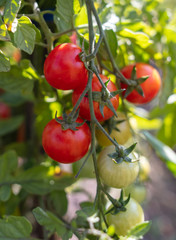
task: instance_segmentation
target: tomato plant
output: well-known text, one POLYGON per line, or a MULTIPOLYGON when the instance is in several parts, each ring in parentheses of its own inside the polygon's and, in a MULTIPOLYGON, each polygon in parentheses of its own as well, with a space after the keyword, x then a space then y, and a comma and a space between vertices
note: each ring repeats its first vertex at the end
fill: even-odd
MULTIPOLYGON (((107 186, 117 188, 123 188, 127 186, 133 182, 136 178, 139 172, 139 165, 137 161, 132 162, 128 162, 124 161, 120 163, 117 163, 111 158, 107 155, 113 152, 115 148, 114 145, 110 145, 102 150, 99 155, 97 163, 98 165, 99 174, 102 180, 107 186)), ((134 158, 133 154, 130 154, 130 158, 134 160, 134 158)))
POLYGON ((6 103, 0 102, 0 119, 6 119, 11 117, 11 109, 10 108, 6 103))
MULTIPOLYGON (((93 101, 93 104, 95 115, 98 121, 103 121, 108 119, 112 117, 114 114, 106 105, 102 95, 100 102, 96 101, 93 101), (105 104, 103 111, 104 116, 102 116, 102 114, 100 110, 100 104, 105 104)), ((87 95, 86 95, 81 102, 79 108, 80 106, 80 111, 79 113, 82 118, 90 121, 91 117, 90 114, 89 101, 87 95)), ((95 74, 93 75, 92 84, 92 91, 95 92, 101 92, 102 88, 102 86, 99 80, 95 74)), ((113 96, 110 100, 115 110, 117 110, 117 109, 119 105, 119 95, 113 96)), ((82 92, 80 91, 74 91, 72 97, 72 101, 74 106, 81 95, 82 92)), ((111 92, 117 91, 117 88, 113 82, 109 81, 107 85, 107 89, 111 92)), ((108 81, 108 78, 104 75, 100 74, 100 76, 104 83, 108 81)))
MULTIPOLYGON (((142 83, 140 85, 143 91, 144 96, 141 96, 135 89, 125 98, 130 102, 136 104, 142 104, 150 102, 151 100, 155 98, 159 91, 161 86, 161 79, 159 73, 155 68, 148 64, 142 63, 135 63, 137 64, 132 64, 124 67, 121 71, 124 76, 128 79, 131 79, 133 68, 135 65, 136 67, 136 78, 138 79, 147 76, 149 77, 142 83)), ((128 88, 126 87, 128 86, 123 83, 121 83, 121 87, 124 88, 128 88)), ((122 93, 125 94, 126 90, 122 93)))
MULTIPOLYGON (((125 205, 126 211, 121 211, 116 214, 108 213, 106 216, 107 223, 110 225, 113 225, 115 229, 115 233, 119 236, 123 236, 127 235, 128 231, 134 227, 136 225, 141 223, 144 222, 144 213, 142 208, 139 203, 132 198, 130 198, 130 199, 126 206, 125 205)), ((112 205, 108 208, 108 209, 112 208, 112 205)))
MULTIPOLYGON (((37 0, 16 0, 10 1, 0 0, 0 101, 7 103, 13 107, 12 118, 0 121, 0 207, 1 218, 0 223, 0 235, 2 239, 12 239, 16 236, 21 239, 106 239, 110 240, 118 239, 105 222, 106 216, 105 208, 108 200, 115 206, 116 214, 118 210, 124 211, 130 197, 118 200, 113 196, 114 192, 119 192, 119 188, 125 188, 125 197, 129 191, 133 197, 141 201, 142 193, 137 197, 140 189, 145 191, 140 182, 144 180, 142 168, 138 157, 133 156, 134 151, 151 157, 153 161, 150 182, 152 182, 152 175, 160 169, 158 157, 155 164, 155 152, 162 160, 162 179, 159 179, 161 174, 155 174, 149 206, 145 205, 145 209, 148 219, 152 216, 161 216, 153 219, 154 225, 148 238, 152 240, 158 239, 163 240, 161 235, 164 231, 164 239, 174 239, 175 233, 175 222, 170 215, 166 216, 171 209, 174 217, 174 201, 167 201, 173 198, 175 189, 168 176, 168 169, 176 176, 175 151, 176 142, 174 133, 176 114, 175 98, 176 84, 175 29, 175 14, 174 9, 166 9, 170 2, 175 1, 142 0, 125 1, 89 0, 82 1, 58 0, 51 1, 37 0), (135 91, 146 96, 131 97, 135 104, 146 103, 156 95, 160 87, 161 81, 156 70, 143 62, 150 62, 157 65, 162 74, 163 82, 162 92, 150 105, 138 106, 127 103, 128 99, 135 91), (119 108, 120 83, 125 84, 125 97, 121 99, 119 108), (112 143, 115 147, 107 155, 106 150, 101 151, 106 146, 111 148, 112 143), (169 235, 163 228, 169 218, 169 235), (128 121, 136 143, 129 146, 133 139, 130 134, 128 121), (50 122, 57 110, 59 117, 62 113, 63 119, 56 118, 50 122), (80 124, 75 124, 80 106, 80 124), (132 61, 137 62, 136 69, 128 66, 132 61), (127 113, 125 118, 118 113, 119 109, 127 113), (158 212, 163 206, 164 202, 164 217, 158 212), (18 218, 12 215, 16 214, 14 209, 20 209, 18 218), (124 78, 120 70, 124 71, 123 66, 127 66, 124 78), (158 229, 152 238, 152 232, 156 225, 158 229), (164 178, 164 163, 168 167, 164 178), (135 128, 130 117, 138 123, 135 128), (159 185, 165 192, 155 190, 159 185), (93 180, 80 178, 93 176, 93 180), (156 198, 159 207, 154 209, 156 198), (29 212, 35 216, 27 219, 29 212), (23 231, 19 231, 18 225, 23 226, 23 231), (44 149, 42 152, 42 132, 44 149), (69 112, 66 119, 64 112, 69 112), (136 178, 135 185, 130 185, 136 178), (124 118, 125 122, 117 122, 124 118), (90 153, 94 157, 87 158, 90 153), (91 122, 85 124, 86 119, 91 122), (72 173, 68 172, 73 167, 72 173), (115 118, 116 112, 119 118, 115 118), (96 126, 98 130, 95 135, 96 126), (147 141, 151 146, 150 150, 147 141), (114 130, 118 128, 119 132, 114 130)), ((149 229, 151 225, 148 221, 134 229, 128 236, 118 238, 123 239, 140 239, 149 229)), ((124 228, 128 228, 128 219, 124 228)))
MULTIPOLYGON (((104 125, 105 130, 109 133, 112 139, 114 139, 115 138, 118 144, 123 145, 129 140, 132 135, 131 134, 130 130, 130 126, 125 116, 122 112, 117 112, 118 117, 117 119, 117 123, 114 127, 110 133, 108 130, 108 128, 111 123, 110 120, 108 124, 109 124, 107 128, 106 124, 104 124, 105 126, 104 125), (120 121, 124 120, 123 121, 123 122, 120 121)), ((105 135, 102 131, 97 128, 96 131, 96 138, 99 144, 99 145, 107 147, 106 146, 112 145, 112 143, 105 135)))
MULTIPOLYGON (((87 153, 90 143, 91 136, 89 127, 85 122, 82 126, 78 127, 76 131, 70 129, 64 130, 62 128, 61 124, 59 123, 54 119, 48 123, 44 129, 42 137, 42 141, 43 147, 46 153, 54 160, 61 163, 71 163, 79 160, 87 153)), ((77 123, 81 123, 83 122, 79 117, 76 121, 77 123)), ((58 118, 62 120, 62 117, 58 118)))
POLYGON ((81 48, 74 44, 70 43, 64 43, 57 46, 50 52, 45 61, 44 66, 44 71, 45 77, 49 84, 53 87, 57 89, 67 90, 81 88, 85 88, 87 81, 87 71, 85 67, 83 62, 80 59, 79 55, 82 51, 81 48))

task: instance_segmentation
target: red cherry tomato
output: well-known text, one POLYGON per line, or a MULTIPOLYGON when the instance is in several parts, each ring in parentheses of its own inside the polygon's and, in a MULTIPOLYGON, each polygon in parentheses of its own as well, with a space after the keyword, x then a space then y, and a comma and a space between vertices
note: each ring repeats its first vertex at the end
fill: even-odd
POLYGON ((10 107, 6 104, 2 102, 0 102, 0 119, 6 119, 11 117, 11 111, 10 107))
MULTIPOLYGON (((103 121, 108 119, 112 117, 115 114, 106 106, 105 105, 103 111, 104 113, 104 118, 102 115, 99 108, 99 102, 95 102, 95 100, 93 103, 95 115, 98 121, 103 121)), ((85 119, 90 121, 91 117, 90 115, 89 102, 88 97, 85 96, 81 102, 80 106, 80 111, 79 113, 81 117, 85 119)), ((102 88, 102 86, 97 77, 95 76, 97 75, 93 75, 92 84, 92 91, 95 92, 95 91, 100 92, 102 88)), ((119 95, 112 97, 110 101, 116 111, 119 105, 119 95)), ((74 106, 82 93, 79 91, 74 91, 73 93, 72 100, 74 106)), ((107 89, 111 92, 116 91, 117 89, 117 88, 113 82, 109 81, 109 82, 107 85, 107 89)), ((100 75, 100 76, 104 83, 108 81, 108 78, 105 76, 101 74, 100 75)))
POLYGON ((87 70, 84 65, 84 63, 80 60, 79 53, 81 53, 81 48, 74 44, 70 43, 65 43, 59 45, 52 50, 46 59, 44 65, 44 71, 45 77, 49 84, 53 87, 57 89, 68 90, 80 88, 84 89, 87 83, 88 78, 87 75, 87 70))
MULTIPOLYGON (((90 143, 91 139, 91 135, 90 130, 87 124, 85 122, 82 126, 78 127, 76 131, 70 130, 72 129, 63 130, 61 124, 59 123, 54 119, 48 123, 44 129, 42 137, 42 144, 45 151, 52 159, 58 162, 63 163, 72 163, 79 160, 87 153, 90 143)), ((75 121, 79 123, 83 122, 84 121, 79 118, 75 121)), ((58 118, 62 120, 62 117, 58 118)))
MULTIPOLYGON (((131 74, 134 66, 136 66, 136 72, 137 78, 140 78, 145 76, 149 76, 149 77, 146 81, 141 84, 140 85, 143 91, 144 95, 144 97, 139 94, 136 90, 134 90, 125 98, 130 102, 131 102, 135 104, 142 104, 150 102, 153 98, 155 98, 159 91, 161 86, 161 79, 159 74, 157 70, 153 67, 147 64, 143 63, 135 63, 137 64, 132 64, 124 67, 121 71, 124 76, 128 79, 131 79, 131 74)), ((127 85, 123 83, 121 83, 121 87, 123 88, 127 88, 127 85)), ((125 91, 122 93, 125 94, 125 91)))

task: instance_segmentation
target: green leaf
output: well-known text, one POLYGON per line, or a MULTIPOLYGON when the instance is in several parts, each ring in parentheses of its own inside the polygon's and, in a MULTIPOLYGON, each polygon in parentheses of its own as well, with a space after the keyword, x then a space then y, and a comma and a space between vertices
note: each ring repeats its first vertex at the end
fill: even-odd
POLYGON ((75 179, 71 176, 64 176, 59 178, 52 176, 49 175, 49 168, 44 166, 37 166, 32 168, 31 168, 21 173, 17 178, 16 176, 16 180, 24 189, 24 190, 30 193, 38 195, 44 195, 53 191, 58 190, 65 190, 63 189, 69 186, 75 182, 75 179))
POLYGON ((175 107, 172 112, 171 110, 165 117, 162 121, 162 124, 157 134, 157 138, 161 141, 167 145, 171 147, 174 147, 176 144, 176 139, 175 134, 172 133, 175 131, 176 114, 176 105, 175 103, 175 107))
POLYGON ((3 93, 0 97, 0 101, 2 101, 6 103, 11 106, 18 106, 23 104, 26 100, 25 98, 20 95, 20 93, 17 94, 9 92, 7 92, 3 93))
POLYGON ((38 223, 46 228, 49 232, 51 234, 55 233, 55 232, 63 239, 66 234, 68 234, 68 238, 66 239, 70 239, 72 236, 72 232, 68 230, 63 222, 52 213, 48 211, 47 212, 42 209, 39 207, 38 207, 33 210, 33 213, 38 223))
POLYGON ((10 117, 12 118, 0 120, 0 136, 3 136, 16 130, 22 123, 24 119, 24 116, 17 116, 13 117, 10 117))
POLYGON ((32 226, 30 222, 24 217, 14 216, 9 216, 9 217, 2 219, 0 219, 0 240, 21 240, 30 237, 30 235, 32 231, 32 226))
POLYGON ((76 212, 79 217, 83 217, 87 219, 87 217, 91 217, 92 215, 96 214, 96 209, 93 203, 91 202, 83 202, 81 203, 80 204, 81 210, 76 211, 76 212))
POLYGON ((176 153, 168 146, 164 144, 153 136, 148 132, 147 131, 143 131, 143 133, 145 137, 147 140, 156 151, 157 155, 165 162, 168 168, 173 174, 175 177, 176 175, 176 153))
POLYGON ((18 162, 17 156, 15 151, 11 150, 8 151, 2 155, 0 157, 0 170, 1 168, 0 175, 0 182, 5 181, 9 178, 10 174, 17 168, 18 162))
POLYGON ((8 33, 7 28, 3 21, 2 22, 2 18, 0 15, 0 40, 3 40, 1 41, 5 40, 9 40, 10 38, 8 33))
POLYGON ((80 26, 81 25, 88 24, 88 22, 87 11, 85 6, 84 5, 81 9, 81 10, 77 15, 75 18, 75 26, 80 26))
POLYGON ((129 39, 133 42, 138 45, 142 48, 146 48, 152 44, 150 43, 152 43, 147 34, 146 34, 142 32, 134 32, 128 29, 124 29, 117 33, 118 35, 124 38, 128 38, 129 39))
POLYGON ((139 115, 139 117, 137 114, 139 113, 137 112, 141 110, 141 108, 137 109, 139 108, 136 108, 137 111, 135 116, 134 114, 134 117, 137 124, 137 128, 140 129, 147 130, 160 129, 162 122, 162 120, 158 118, 151 119, 145 118, 145 116, 143 117, 139 115))
POLYGON ((31 55, 34 49, 36 36, 36 32, 33 28, 32 24, 29 18, 25 16, 22 16, 18 21, 17 29, 14 34, 14 42, 17 47, 26 52, 31 55))
POLYGON ((36 42, 40 42, 42 38, 40 30, 33 24, 29 25, 34 29, 36 33, 36 37, 35 40, 36 42))
POLYGON ((73 0, 73 9, 75 14, 78 14, 80 11, 83 3, 81 2, 83 1, 77 0, 73 0))
POLYGON ((56 5, 56 14, 54 16, 54 21, 59 31, 65 31, 67 29, 71 29, 73 26, 73 17, 74 13, 73 6, 73 0, 57 0, 56 5))
POLYGON ((14 21, 21 5, 21 0, 10 0, 6 1, 6 3, 4 11, 4 23, 8 26, 8 30, 11 30, 13 21, 14 21))
MULTIPOLYGON (((104 33, 108 44, 111 52, 114 58, 115 57, 117 56, 117 46, 118 46, 117 42, 117 38, 115 32, 111 29, 107 29, 103 31, 105 32, 104 33)), ((98 52, 103 60, 109 60, 109 56, 106 49, 104 42, 101 43, 101 44, 98 52)))
POLYGON ((16 152, 18 156, 23 157, 25 157, 27 155, 28 149, 28 144, 25 142, 15 142, 11 143, 5 146, 5 151, 11 150, 12 149, 16 152))
POLYGON ((127 238, 128 237, 135 237, 136 240, 136 238, 138 239, 140 238, 148 232, 152 224, 152 222, 150 221, 146 221, 142 223, 137 225, 133 228, 132 228, 128 234, 127 238))
POLYGON ((0 201, 7 202, 5 201, 9 200, 11 193, 11 186, 7 185, 3 185, 5 186, 0 187, 0 201))
POLYGON ((118 47, 117 42, 117 38, 115 33, 112 29, 108 29, 107 31, 107 28, 104 32, 106 37, 106 39, 110 48, 110 50, 113 56, 116 57, 117 55, 117 45, 118 47))
POLYGON ((107 21, 108 23, 109 17, 112 11, 112 7, 110 7, 106 6, 106 8, 105 6, 99 14, 99 18, 101 22, 101 23, 105 23, 106 25, 107 21))
POLYGON ((20 67, 22 68, 22 72, 23 76, 24 76, 30 79, 35 79, 39 80, 40 78, 40 77, 35 70, 30 61, 31 60, 25 59, 24 59, 20 61, 20 67))
POLYGON ((0 51, 0 72, 8 72, 10 69, 10 63, 9 59, 5 56, 1 50, 0 51))
POLYGON ((11 66, 11 68, 9 72, 1 72, 0 75, 0 79, 1 79, 0 83, 0 87, 9 92, 19 93, 20 92, 22 96, 29 97, 27 98, 32 98, 32 93, 34 82, 34 78, 31 74, 31 71, 29 74, 28 69, 23 69, 19 66, 11 66))
POLYGON ((66 213, 68 204, 67 196, 65 191, 63 190, 59 191, 54 191, 50 193, 47 197, 47 203, 51 210, 51 208, 53 208, 55 212, 56 213, 60 216, 62 216, 66 213))

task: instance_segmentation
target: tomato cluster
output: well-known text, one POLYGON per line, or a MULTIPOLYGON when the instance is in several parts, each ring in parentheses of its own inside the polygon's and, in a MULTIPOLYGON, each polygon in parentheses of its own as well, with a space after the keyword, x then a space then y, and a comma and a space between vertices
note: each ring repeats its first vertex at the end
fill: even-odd
MULTIPOLYGON (((57 46, 50 52, 45 61, 44 66, 44 74, 47 81, 53 88, 64 90, 73 90, 73 96, 72 99, 74 106, 87 85, 88 77, 87 70, 80 58, 81 48, 72 43, 65 43, 57 46)), ((56 161, 64 163, 71 163, 81 159, 87 152, 90 144, 90 131, 88 126, 85 122, 82 126, 77 127, 76 131, 71 129, 71 127, 65 130, 63 129, 62 125, 55 120, 51 120, 44 129, 42 139, 43 148, 50 157, 56 161)), ((106 84, 106 87, 102 85, 96 75, 94 75, 92 81, 92 88, 93 92, 101 92, 103 87, 107 92, 106 100, 103 92, 99 102, 95 101, 93 102, 95 115, 98 121, 102 121, 110 118, 115 114, 106 106, 107 96, 109 100, 115 110, 117 110, 119 103, 119 95, 111 96, 109 95, 113 92, 118 91, 114 83, 108 80, 107 76, 100 75, 102 82, 106 84), (103 115, 100 109, 100 105, 103 104, 103 115)), ((91 117, 90 114, 89 101, 86 93, 79 106, 79 116, 82 118, 90 121, 91 117)), ((81 119, 76 120, 76 122, 80 123, 81 119)))
MULTIPOLYGON (((134 198, 130 198, 125 205, 126 211, 120 211, 116 214, 112 214, 109 210, 106 217, 107 223, 115 226, 115 234, 125 236, 130 229, 136 225, 144 221, 144 214, 142 209, 137 201, 142 201, 146 194, 144 186, 134 190, 133 184, 135 180, 144 181, 149 171, 142 171, 142 166, 136 158, 136 156, 132 153, 133 147, 126 149, 120 145, 125 145, 131 136, 130 126, 125 114, 119 111, 117 113, 117 121, 112 122, 115 110, 117 111, 119 104, 119 97, 116 85, 103 74, 97 75, 93 74, 92 82, 92 89, 93 109, 96 120, 100 122, 112 140, 110 141, 101 129, 96 129, 96 136, 97 142, 101 149, 97 161, 97 168, 102 184, 113 188, 125 188, 125 195, 130 193, 134 198), (144 195, 137 196, 142 190, 144 195), (113 139, 115 143, 112 145, 113 139)), ((86 158, 91 140, 91 135, 89 127, 85 121, 91 121, 92 116, 90 110, 90 101, 87 92, 83 97, 82 95, 84 91, 88 83, 88 72, 80 58, 81 49, 73 43, 65 43, 54 48, 45 60, 44 69, 45 78, 52 87, 63 90, 73 90, 72 99, 73 106, 75 106, 80 98, 82 96, 79 106, 79 116, 74 122, 78 124, 73 130, 71 123, 71 119, 64 120, 64 116, 52 120, 47 124, 43 131, 42 142, 45 152, 54 160, 61 163, 73 163, 73 172, 78 171, 82 164, 82 161, 76 162, 79 160, 89 160, 89 164, 80 176, 85 177, 95 177, 94 169, 90 162, 93 163, 92 158, 86 158), (62 126, 62 121, 67 124, 62 126), (86 172, 90 170, 90 174, 86 172)), ((161 84, 161 79, 159 73, 150 65, 142 63, 125 66, 121 71, 125 78, 137 83, 133 86, 128 86, 121 82, 121 88, 125 88, 124 95, 127 100, 135 104, 142 104, 150 102, 159 92, 161 84), (143 97, 138 91, 142 89, 143 97), (125 94, 128 90, 128 95, 125 94)))

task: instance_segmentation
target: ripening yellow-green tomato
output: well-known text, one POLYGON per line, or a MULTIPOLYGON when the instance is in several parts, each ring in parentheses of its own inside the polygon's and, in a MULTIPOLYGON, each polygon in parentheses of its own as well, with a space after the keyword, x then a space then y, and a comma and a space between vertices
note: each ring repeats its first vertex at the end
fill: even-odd
POLYGON ((147 158, 143 156, 141 156, 139 162, 139 180, 142 181, 146 181, 148 179, 150 172, 151 169, 150 164, 147 158))
POLYGON ((138 161, 134 161, 135 157, 136 156, 132 153, 128 155, 132 160, 132 162, 128 162, 124 161, 120 163, 116 163, 115 160, 109 157, 108 154, 115 152, 115 147, 116 146, 112 145, 103 149, 100 153, 97 160, 97 163, 99 174, 102 180, 107 186, 115 188, 123 188, 129 185, 133 182, 134 182, 139 172, 139 166, 138 161))
MULTIPOLYGON (((115 138, 118 143, 118 144, 123 145, 130 139, 132 135, 131 134, 130 127, 128 122, 125 116, 122 112, 117 112, 118 117, 117 120, 125 120, 122 122, 117 124, 117 126, 116 127, 120 130, 118 131, 114 129, 112 131, 110 134, 113 140, 115 138)), ((101 130, 97 129, 96 130, 96 138, 100 146, 106 147, 107 146, 112 145, 112 143, 105 135, 101 130)), ((108 132, 107 128, 105 126, 105 130, 108 132)))
POLYGON ((132 184, 127 187, 125 188, 124 189, 125 196, 128 196, 130 193, 130 196, 138 202, 141 203, 146 199, 147 194, 146 187, 143 185, 136 184, 132 184))
MULTIPOLYGON (((108 213, 106 216, 106 218, 108 225, 113 225, 115 229, 115 233, 119 236, 123 236, 127 235, 128 231, 130 230, 138 224, 144 222, 144 213, 142 208, 138 202, 132 198, 130 198, 130 200, 126 206, 125 205, 126 211, 122 211, 117 213, 117 214, 108 213)), ((108 210, 112 208, 112 204, 108 209, 108 210)))

